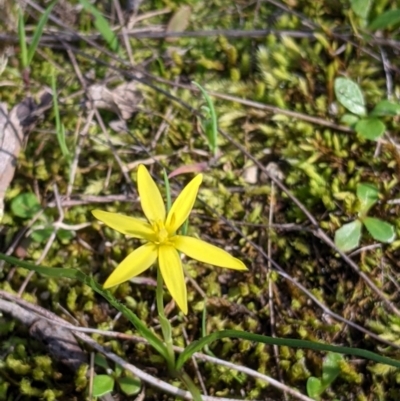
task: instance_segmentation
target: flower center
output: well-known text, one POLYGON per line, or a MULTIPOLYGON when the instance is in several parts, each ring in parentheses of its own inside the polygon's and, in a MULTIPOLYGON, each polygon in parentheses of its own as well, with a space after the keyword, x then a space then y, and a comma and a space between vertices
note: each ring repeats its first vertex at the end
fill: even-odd
POLYGON ((164 222, 160 221, 158 221, 153 223, 153 228, 155 232, 156 236, 156 238, 155 243, 159 245, 162 244, 164 244, 168 242, 169 236, 167 229, 165 227, 164 222))

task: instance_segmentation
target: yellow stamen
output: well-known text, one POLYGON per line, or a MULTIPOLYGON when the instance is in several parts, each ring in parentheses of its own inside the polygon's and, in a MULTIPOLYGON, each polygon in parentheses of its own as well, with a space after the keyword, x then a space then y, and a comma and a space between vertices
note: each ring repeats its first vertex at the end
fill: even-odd
POLYGON ((156 239, 155 243, 158 245, 164 244, 168 242, 169 236, 169 234, 163 222, 162 221, 158 221, 153 224, 153 227, 156 234, 156 239))

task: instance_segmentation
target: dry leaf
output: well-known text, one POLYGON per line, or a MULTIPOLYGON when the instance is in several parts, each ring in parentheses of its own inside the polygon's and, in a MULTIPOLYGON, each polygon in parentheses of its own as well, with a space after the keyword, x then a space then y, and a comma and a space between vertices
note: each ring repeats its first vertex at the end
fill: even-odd
POLYGON ((258 180, 258 167, 254 165, 252 165, 245 168, 242 175, 245 182, 249 184, 256 184, 258 180))
POLYGON ((137 90, 137 85, 135 81, 130 81, 132 82, 122 84, 111 90, 104 85, 96 84, 89 87, 88 91, 89 99, 93 102, 93 106, 100 109, 105 109, 114 112, 119 115, 122 119, 126 120, 130 118, 133 113, 137 111, 137 105, 141 102, 142 98, 141 92, 137 90))
POLYGON ((200 173, 205 171, 208 167, 208 163, 206 162, 200 162, 190 165, 186 165, 179 167, 171 172, 168 176, 168 178, 172 178, 179 175, 183 174, 192 173, 200 173))
POLYGON ((6 104, 0 102, 0 219, 3 217, 4 207, 3 201, 5 193, 14 175, 18 155, 23 144, 24 137, 23 132, 23 128, 17 115, 17 110, 18 106, 13 108, 10 113, 8 113, 6 104))
POLYGON ((51 105, 52 96, 48 91, 44 91, 41 97, 40 103, 38 106, 31 97, 26 98, 20 103, 12 108, 8 114, 6 103, 0 103, 0 221, 4 211, 4 205, 3 201, 5 193, 14 175, 15 170, 19 153, 24 144, 27 134, 35 125, 38 119, 51 105))
MULTIPOLYGON (((191 9, 188 5, 184 5, 179 8, 174 14, 170 20, 166 29, 166 32, 179 32, 184 31, 188 27, 191 14, 191 9)), ((178 38, 171 37, 167 37, 165 41, 172 42, 178 38)))

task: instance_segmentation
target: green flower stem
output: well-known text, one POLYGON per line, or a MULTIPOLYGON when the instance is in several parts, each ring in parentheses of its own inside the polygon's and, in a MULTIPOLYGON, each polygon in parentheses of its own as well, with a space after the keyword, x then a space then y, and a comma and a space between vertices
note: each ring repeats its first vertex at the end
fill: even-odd
POLYGON ((180 378, 185 385, 188 390, 192 395, 194 401, 202 401, 201 393, 191 378, 182 370, 178 373, 176 369, 175 358, 175 354, 173 349, 172 332, 172 328, 170 323, 166 316, 164 311, 163 294, 163 280, 161 272, 157 266, 157 279, 156 300, 158 313, 162 331, 167 351, 168 358, 167 359, 167 363, 169 371, 173 376, 180 378))
POLYGON ((186 386, 186 387, 191 394, 193 398, 194 401, 202 401, 202 397, 200 392, 199 390, 191 378, 190 378, 188 374, 182 371, 179 375, 179 376, 182 381, 186 386))
POLYGON ((163 294, 163 279, 159 268, 157 265, 157 281, 156 298, 157 308, 161 326, 163 336, 167 350, 167 354, 168 356, 167 360, 168 368, 171 373, 175 375, 175 354, 173 349, 172 334, 172 329, 169 321, 166 316, 164 311, 163 294))

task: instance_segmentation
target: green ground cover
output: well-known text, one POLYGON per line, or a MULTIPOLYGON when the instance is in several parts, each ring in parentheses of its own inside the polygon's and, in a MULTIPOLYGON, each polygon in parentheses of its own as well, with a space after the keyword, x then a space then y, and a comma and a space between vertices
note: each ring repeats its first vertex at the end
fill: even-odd
POLYGON ((386 0, 294 1, 161 0, 129 1, 27 1, 25 5, 5 1, 2 6, 0 47, 1 85, 0 131, 3 153, 16 156, 18 162, 0 159, 0 194, 4 204, 1 225, 1 252, 18 259, 0 263, 0 400, 86 400, 90 399, 115 400, 179 398, 172 385, 186 391, 190 377, 203 395, 232 399, 267 400, 398 400, 399 369, 360 353, 331 354, 303 343, 275 346, 232 336, 218 338, 218 330, 237 330, 260 335, 362 349, 398 361, 400 321, 399 292, 399 171, 399 43, 400 3, 386 0), (218 246, 245 263, 248 272, 223 269, 183 257, 187 278, 188 315, 183 314, 165 289, 163 296, 166 318, 171 322, 173 346, 184 347, 211 333, 216 338, 202 349, 206 354, 184 364, 184 374, 171 375, 162 356, 142 339, 152 337, 162 345, 163 320, 156 308, 157 273, 154 267, 105 293, 101 286, 114 268, 141 243, 98 222, 91 213, 95 208, 135 217, 143 216, 137 189, 137 166, 145 164, 166 198, 163 170, 169 174, 172 200, 198 172, 204 176, 186 233, 218 246), (36 321, 44 316, 57 325, 75 325, 89 331, 53 344, 59 326, 47 337, 36 321), (33 270, 19 266, 17 260, 61 270, 33 270), (6 117, 13 122, 14 129, 7 128, 6 117))

